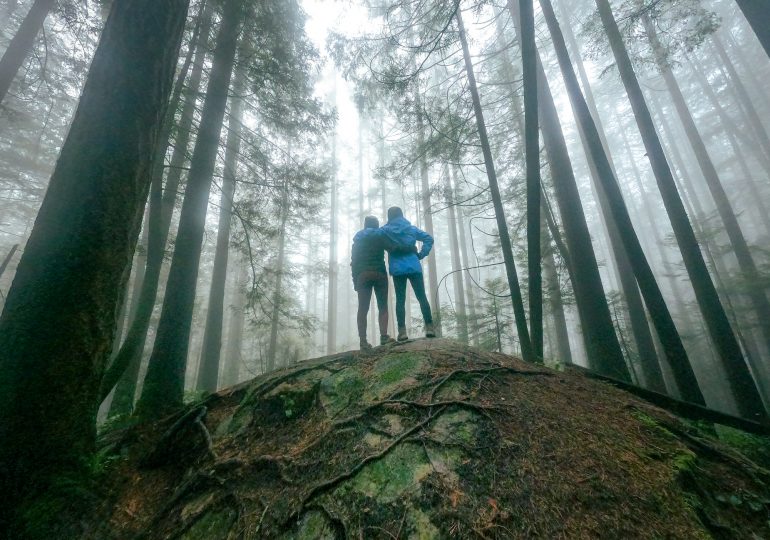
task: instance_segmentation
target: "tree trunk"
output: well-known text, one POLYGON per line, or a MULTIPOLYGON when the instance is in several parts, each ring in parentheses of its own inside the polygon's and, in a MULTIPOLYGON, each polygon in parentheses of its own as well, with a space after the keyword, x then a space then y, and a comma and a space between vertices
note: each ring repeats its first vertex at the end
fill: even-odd
POLYGON ((612 13, 608 0, 595 0, 627 93, 649 158, 687 270, 695 291, 699 306, 715 346, 725 367, 730 385, 739 403, 741 413, 750 419, 761 420, 766 419, 766 413, 756 386, 746 365, 739 345, 709 274, 690 223, 677 190, 643 95, 612 13))
MULTIPOLYGON (((332 167, 331 190, 330 217, 329 248, 328 283, 327 308, 327 330, 326 351, 327 355, 336 352, 337 342, 336 338, 337 314, 338 279, 337 244, 338 233, 337 229, 338 217, 337 176, 336 127, 332 137, 332 167)), ((336 107, 336 72, 334 72, 334 81, 332 101, 336 107)))
MULTIPOLYGON (((712 33, 712 44, 729 77, 728 84, 732 83, 732 88, 736 93, 740 107, 745 113, 745 117, 753 132, 764 156, 765 162, 770 161, 770 138, 750 97, 746 88, 733 63, 729 57, 718 35, 712 33)), ((768 9, 768 16, 770 16, 770 9, 768 9)))
MULTIPOLYGON (((631 380, 615 331, 604 291, 572 167, 551 92, 541 62, 537 57, 539 99, 538 103, 544 142, 548 158, 569 252, 568 263, 571 267, 573 275, 572 283, 580 316, 589 364, 591 368, 613 377, 631 380)), ((519 36, 518 14, 514 2, 510 0, 507 4, 519 36)))
POLYGON ((444 169, 445 181, 445 198, 449 213, 448 225, 453 284, 455 301, 455 309, 458 338, 463 344, 468 344, 468 327, 463 280, 463 269, 461 262, 457 229, 457 211, 455 207, 455 198, 451 187, 449 168, 447 164, 444 169))
POLYGON ((193 111, 199 90, 204 56, 207 47, 212 11, 212 2, 206 2, 198 12, 198 24, 194 32, 184 65, 178 76, 159 142, 157 158, 153 164, 149 206, 147 252, 147 262, 141 289, 137 294, 136 313, 131 322, 124 341, 104 376, 101 387, 101 400, 105 398, 120 380, 110 410, 111 415, 131 412, 147 334, 156 299, 173 209, 176 201, 182 163, 185 158, 190 135, 193 111), (163 167, 176 111, 180 102, 187 72, 192 64, 189 85, 189 93, 182 110, 181 122, 177 129, 176 142, 172 160, 172 167, 168 176, 164 193, 162 186, 163 167), (174 168, 177 155, 181 156, 179 167, 174 168))
MULTIPOLYGON (((469 332, 470 339, 474 346, 479 346, 479 340, 478 317, 476 310, 476 304, 474 290, 474 284, 470 274, 472 266, 468 255, 466 234, 462 210, 456 208, 457 225, 459 236, 459 247, 462 267, 466 269, 463 273, 464 279, 464 287, 468 302, 468 312, 470 317, 469 332)), ((452 168, 452 187, 455 194, 459 193, 458 186, 457 174, 459 166, 455 164, 452 168)))
POLYGON ((137 413, 144 418, 157 418, 180 406, 183 400, 185 367, 187 359, 197 277, 209 195, 237 45, 242 8, 241 0, 227 0, 224 7, 196 142, 192 157, 188 179, 162 311, 141 397, 137 406, 137 413))
POLYGON ((770 4, 765 0, 735 0, 750 25, 769 58, 770 56, 770 25, 767 24, 770 19, 770 4))
POLYGON ((527 253, 528 261, 530 337, 534 356, 541 362, 543 355, 543 306, 541 263, 540 170, 540 152, 538 118, 537 55, 535 37, 535 25, 532 0, 519 0, 520 16, 520 45, 522 60, 523 95, 524 105, 524 129, 527 203, 526 208, 527 253))
POLYGON ((456 15, 466 71, 473 104, 477 127, 490 188, 490 193, 494 209, 513 308, 518 336, 521 345, 522 355, 525 361, 534 362, 539 361, 534 353, 530 339, 522 297, 513 255, 512 246, 499 188, 490 145, 488 139, 485 122, 478 92, 470 54, 461 13, 458 8, 456 15))
POLYGON ((0 537, 5 519, 21 504, 23 496, 37 492, 59 473, 80 469, 93 453, 100 378, 111 348, 117 314, 129 274, 150 181, 150 169, 170 91, 188 5, 187 1, 116 0, 106 23, 75 115, 19 266, 0 321, 0 471, 0 487, 7 499, 0 512, 0 537))
POLYGON ((272 301, 273 309, 271 317, 271 324, 270 339, 267 354, 267 371, 270 372, 276 368, 275 364, 277 348, 278 331, 281 314, 282 301, 283 293, 282 286, 285 263, 286 231, 289 214, 288 185, 283 185, 280 204, 280 222, 278 240, 278 246, 275 270, 276 278, 275 288, 272 301))
POLYGON ((0 277, 2 277, 12 258, 19 246, 18 244, 14 244, 9 251, 3 261, 0 265, 0 277))
POLYGON ((0 61, 0 104, 4 101, 10 87, 19 70, 30 53, 38 35, 48 14, 56 4, 56 0, 35 0, 20 26, 17 32, 11 40, 0 61))
POLYGON ((197 384, 197 389, 213 393, 217 389, 222 341, 225 290, 228 262, 232 208, 236 186, 236 172, 240 150, 242 113, 242 98, 246 84, 245 69, 238 69, 233 86, 233 94, 231 98, 221 194, 219 209, 219 218, 217 240, 207 314, 197 384))
MULTIPOLYGON (((549 0, 541 0, 541 5, 549 28, 572 107, 596 169, 600 199, 606 199, 602 206, 611 212, 610 217, 623 244, 616 247, 625 254, 650 312, 652 320, 674 374, 677 384, 685 399, 700 404, 705 404, 704 400, 675 324, 635 232, 609 159, 602 143, 600 134, 580 89, 576 75, 572 67, 563 37, 549 0)), ((649 331, 646 336, 651 350, 648 355, 640 356, 644 379, 652 390, 665 392, 665 385, 649 331)), ((638 327, 644 327, 648 329, 643 306, 638 296, 636 283, 624 283, 624 290, 628 289, 637 294, 629 297, 637 301, 633 305, 629 302, 630 316, 642 319, 631 322, 638 327)), ((623 281, 627 278, 623 272, 620 277, 623 281)))
POLYGON ((644 16, 645 27, 653 49, 656 53, 657 61, 673 103, 694 153, 710 193, 715 201, 716 207, 734 252, 747 289, 747 293, 756 316, 765 344, 766 350, 770 353, 770 305, 761 283, 761 278, 746 240, 718 174, 683 96, 677 81, 670 67, 661 56, 662 46, 659 41, 654 27, 649 17, 644 16))
POLYGON ((240 379, 240 370, 242 362, 242 346, 245 321, 246 297, 245 291, 247 275, 247 268, 243 261, 237 261, 238 270, 232 293, 233 302, 231 307, 232 311, 225 353, 225 366, 222 376, 222 387, 228 387, 238 383, 240 379))
POLYGON ((756 206, 758 218, 768 235, 770 235, 770 212, 767 207, 747 163, 747 160, 735 135, 737 127, 726 112, 700 67, 689 61, 689 66, 700 86, 725 128, 724 132, 733 151, 740 172, 743 176, 750 193, 750 203, 756 206))
MULTIPOLYGON (((420 196, 423 209, 425 231, 435 240, 429 179, 429 169, 427 159, 425 155, 425 136, 422 106, 418 91, 416 96, 417 110, 417 129, 420 177, 420 196)), ((433 305, 433 314, 434 324, 437 336, 441 337, 442 333, 440 306, 440 298, 438 284, 437 259, 437 246, 434 242, 433 252, 427 259, 428 273, 428 282, 426 289, 428 297, 433 305)))
POLYGON ((560 284, 556 270, 556 264, 552 250, 549 245, 544 254, 544 262, 543 266, 548 296, 549 305, 554 324, 554 331, 556 335, 556 345, 558 357, 558 361, 563 364, 572 364, 572 356, 568 330, 565 316, 560 284))

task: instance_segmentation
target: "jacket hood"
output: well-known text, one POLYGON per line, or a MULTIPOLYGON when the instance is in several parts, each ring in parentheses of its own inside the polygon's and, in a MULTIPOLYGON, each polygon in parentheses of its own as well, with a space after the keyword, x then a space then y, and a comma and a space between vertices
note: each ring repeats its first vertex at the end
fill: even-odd
POLYGON ((387 222, 387 227, 391 230, 396 233, 400 233, 406 231, 411 228, 411 224, 405 217, 399 217, 394 219, 387 222))
POLYGON ((379 228, 366 228, 359 231, 355 234, 353 238, 353 243, 369 236, 379 234, 379 228))

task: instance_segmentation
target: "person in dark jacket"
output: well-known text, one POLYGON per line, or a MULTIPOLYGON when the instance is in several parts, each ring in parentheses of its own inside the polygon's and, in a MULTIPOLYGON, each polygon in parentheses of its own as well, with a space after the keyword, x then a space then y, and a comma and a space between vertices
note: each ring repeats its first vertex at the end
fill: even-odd
POLYGON ((387 333, 388 318, 387 299, 388 289, 388 281, 384 259, 384 251, 389 251, 391 257, 398 253, 415 252, 414 243, 402 245, 390 239, 379 227, 379 220, 373 216, 367 216, 364 222, 364 229, 356 233, 353 239, 351 258, 351 268, 353 283, 358 296, 357 324, 361 349, 367 349, 372 348, 367 339, 367 316, 371 302, 372 290, 376 297, 378 309, 378 318, 380 334, 380 345, 393 341, 387 333))
POLYGON ((426 293, 420 260, 429 255, 433 245, 433 238, 429 234, 414 226, 404 218, 402 209, 398 207, 391 207, 388 211, 388 222, 381 229, 390 240, 401 246, 415 246, 415 242, 419 241, 422 245, 419 251, 415 248, 408 251, 392 252, 389 259, 389 270, 394 282, 394 288, 396 295, 396 315, 398 326, 398 341, 404 341, 408 339, 406 328, 405 313, 406 286, 407 280, 411 283, 412 289, 419 303, 424 321, 426 337, 436 337, 430 305, 426 293))

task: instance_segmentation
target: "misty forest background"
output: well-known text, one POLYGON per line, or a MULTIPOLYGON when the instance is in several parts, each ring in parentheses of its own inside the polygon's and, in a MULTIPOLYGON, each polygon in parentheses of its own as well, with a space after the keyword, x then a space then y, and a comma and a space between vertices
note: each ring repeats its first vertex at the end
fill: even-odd
MULTIPOLYGON (((0 325, 0 414, 17 426, 39 407, 62 411, 74 441, 98 418, 158 417, 194 397, 309 358, 358 347, 349 256, 352 237, 370 213, 384 222, 387 207, 401 205, 408 219, 435 237, 434 251, 422 264, 441 336, 550 365, 574 363, 635 385, 754 420, 766 421, 770 394, 770 69, 767 9, 754 0, 554 0, 527 1, 321 1, 179 0, 141 13, 124 2, 1 1, 0 12, 0 306, 6 305, 0 325), (83 137, 76 121, 103 107, 104 132, 102 140, 83 137), (122 188, 108 192, 109 176, 123 174, 133 155, 148 166, 132 170, 122 188), (91 178, 72 173, 105 155, 117 157, 91 178), (158 84, 141 69, 144 54, 165 50, 153 68, 158 84), (146 125, 149 136, 124 146, 119 133, 146 125), (4 407, 21 393, 46 405, 4 407), (81 203, 86 210, 62 221, 67 206, 81 203), (21 315, 24 305, 37 305, 46 315, 21 315), (58 388, 66 397, 40 397, 46 388, 58 388), (146 50, 130 45, 146 33, 146 50), (65 367, 50 358, 79 358, 65 367)), ((417 304, 406 301, 412 338, 422 332, 417 304)))

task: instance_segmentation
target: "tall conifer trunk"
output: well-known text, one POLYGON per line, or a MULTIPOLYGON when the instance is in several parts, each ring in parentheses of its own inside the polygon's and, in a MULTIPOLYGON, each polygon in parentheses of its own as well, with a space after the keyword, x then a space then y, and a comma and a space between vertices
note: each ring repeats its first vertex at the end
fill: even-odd
POLYGON ((109 414, 131 413, 147 334, 156 300, 173 210, 177 198, 182 169, 186 158, 191 132, 195 105, 200 88, 203 65, 208 43, 214 2, 208 1, 199 10, 197 32, 192 37, 188 58, 177 79, 170 109, 166 116, 164 130, 159 140, 158 158, 153 165, 149 207, 147 255, 147 263, 141 289, 138 293, 136 312, 131 321, 121 348, 115 356, 102 381, 101 395, 103 400, 120 380, 109 414), (165 158, 176 110, 184 92, 187 69, 191 68, 186 97, 182 109, 169 171, 164 190, 162 180, 165 158))
POLYGON ((185 368, 187 361, 196 285, 209 195, 234 61, 242 15, 242 0, 227 0, 224 5, 208 86, 197 137, 192 157, 188 179, 164 301, 153 350, 150 359, 141 397, 137 405, 137 413, 144 418, 157 418, 180 406, 183 400, 185 368))
POLYGON ((30 53, 38 35, 48 14, 56 4, 56 0, 34 0, 30 10, 22 22, 17 32, 11 40, 0 61, 0 104, 4 101, 10 87, 19 70, 30 53))
MULTIPOLYGON (((599 132, 580 89, 577 77, 572 67, 563 37, 549 0, 540 0, 544 15, 549 28, 572 107, 585 139, 597 172, 600 194, 607 199, 605 205, 610 211, 612 220, 622 241, 621 249, 625 249, 631 268, 638 283, 650 312, 652 320, 671 366, 681 393, 686 400, 701 404, 705 403, 679 334, 634 229, 611 165, 601 141, 599 132)), ((653 353, 652 357, 641 357, 644 379, 650 387, 658 391, 665 391, 665 385, 657 359, 653 353)), ((632 315, 639 315, 644 319, 644 309, 640 302, 632 315)), ((643 319, 638 324, 648 324, 643 319)), ((636 288, 636 283, 628 286, 636 288)))
MULTIPOLYGON (((569 250, 568 264, 572 272, 571 279, 582 326, 589 364, 592 368, 604 374, 624 380, 631 380, 614 327, 601 280, 595 255, 571 163, 553 99, 542 65, 538 57, 537 62, 539 98, 538 102, 540 123, 558 205, 569 250)), ((519 16, 515 3, 509 0, 508 7, 519 37, 519 16)))
POLYGON ((5 533, 9 518, 26 496, 44 488, 57 474, 80 469, 94 451, 100 378, 111 348, 117 315, 128 278, 150 182, 150 170, 161 122, 168 102, 188 5, 187 0, 116 0, 101 36, 77 110, 22 257, 0 321, 0 488, 7 500, 0 508, 0 536, 22 538, 22 534, 5 533))
POLYGON ((612 12, 608 0, 595 0, 603 26, 607 35, 625 88, 627 93, 670 220, 701 311, 716 349, 728 375, 728 381, 739 404, 741 414, 749 418, 763 420, 767 415, 755 383, 751 376, 736 338, 707 269, 691 225, 676 187, 672 174, 653 124, 652 119, 612 12))
POLYGON ((242 97, 246 84, 245 68, 237 70, 230 107, 219 211, 217 240, 207 314, 197 384, 197 389, 212 392, 218 388, 218 378, 221 353, 224 316, 224 304, 228 262, 232 208, 237 181, 236 172, 241 143, 242 97))

